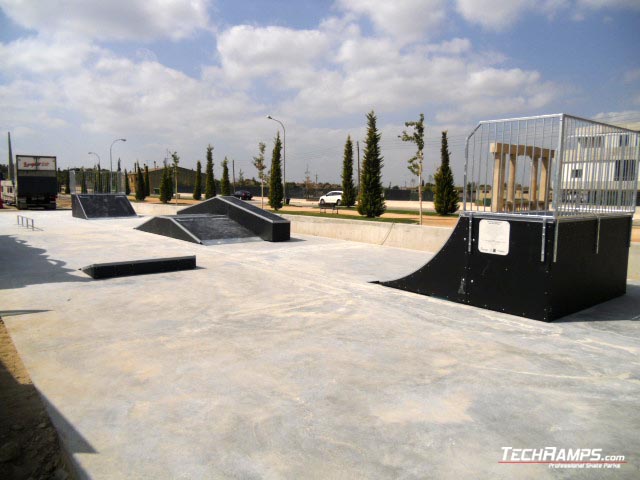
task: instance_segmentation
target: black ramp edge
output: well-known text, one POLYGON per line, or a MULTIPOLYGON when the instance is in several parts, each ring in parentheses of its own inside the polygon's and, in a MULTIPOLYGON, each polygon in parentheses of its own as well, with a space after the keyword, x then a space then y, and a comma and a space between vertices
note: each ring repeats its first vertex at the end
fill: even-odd
POLYGON ((71 195, 72 205, 72 216, 77 218, 86 219, 87 219, 86 213, 84 211, 81 203, 79 199, 77 194, 73 194, 71 195))
POLYGON ((557 262, 553 264, 552 275, 552 289, 551 308, 553 316, 557 318, 584 309, 625 294, 632 223, 632 218, 628 216, 601 218, 598 237, 598 219, 578 222, 561 222, 559 228, 557 262), (599 249, 596 254, 596 244, 599 249))
POLYGON ((458 302, 464 304, 466 296, 461 286, 465 277, 466 265, 466 259, 464 252, 467 247, 468 218, 460 217, 451 235, 445 244, 435 256, 426 264, 413 273, 396 280, 383 282, 379 284, 386 286, 424 295, 437 297, 458 302))
POLYGON ((208 241, 230 239, 238 239, 255 238, 255 234, 251 231, 243 227, 236 222, 223 215, 215 215, 202 214, 198 215, 182 215, 172 217, 180 226, 196 237, 203 243, 208 241))
POLYGON ((196 268, 196 256, 184 256, 182 257, 176 257, 130 261, 93 264, 85 267, 81 268, 83 272, 95 279, 102 279, 127 276, 188 270, 196 268))
POLYGON ((72 216, 84 219, 109 218, 132 217, 138 216, 137 215, 126 195, 122 194, 72 194, 72 216))
POLYGON ((152 218, 135 228, 137 230, 190 242, 199 244, 202 243, 199 238, 196 237, 175 221, 174 217, 166 216, 159 216, 152 218))
POLYGON ((287 220, 277 215, 259 208, 251 204, 231 196, 215 197, 193 206, 185 208, 178 212, 178 215, 201 214, 225 215, 264 240, 275 242, 286 241, 290 239, 290 222, 287 220))
POLYGON ((630 240, 631 216, 613 216, 597 218, 570 218, 559 221, 508 217, 474 214, 473 218, 462 215, 452 234, 443 247, 428 263, 410 275, 393 281, 379 282, 381 285, 538 320, 551 321, 622 295, 626 292, 626 281, 630 240), (509 246, 507 255, 480 252, 478 247, 480 222, 484 219, 509 223, 509 246), (554 246, 557 228, 557 249, 554 262, 554 246), (469 233, 471 233, 471 251, 469 251, 469 233))

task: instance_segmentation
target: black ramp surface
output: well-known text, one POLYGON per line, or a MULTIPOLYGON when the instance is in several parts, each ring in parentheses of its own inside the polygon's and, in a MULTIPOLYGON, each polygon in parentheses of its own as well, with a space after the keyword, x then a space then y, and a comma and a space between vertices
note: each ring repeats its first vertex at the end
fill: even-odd
POLYGON ((173 217, 176 222, 187 230, 204 243, 216 240, 221 240, 251 238, 256 236, 253 232, 243 227, 236 222, 222 215, 208 215, 182 215, 173 217))
POLYGON ((454 231, 440 251, 426 264, 415 272, 405 277, 393 281, 381 282, 382 285, 425 295, 437 297, 462 303, 466 303, 465 286, 464 282, 465 278, 467 259, 464 253, 467 247, 468 218, 460 217, 454 231))
POLYGON ((87 219, 106 218, 133 217, 137 216, 131 204, 126 195, 120 194, 72 194, 72 214, 74 217, 87 219))
POLYGON ((196 237, 177 222, 175 221, 175 217, 169 216, 160 216, 151 218, 134 229, 138 230, 164 236, 194 243, 202 243, 199 238, 196 237))

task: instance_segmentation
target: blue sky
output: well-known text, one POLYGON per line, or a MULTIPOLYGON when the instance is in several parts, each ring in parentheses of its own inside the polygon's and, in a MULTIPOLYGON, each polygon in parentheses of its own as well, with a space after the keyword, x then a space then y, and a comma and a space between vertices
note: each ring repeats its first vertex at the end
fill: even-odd
MULTIPOLYGON (((355 140, 364 139, 365 113, 375 109, 382 134, 385 184, 410 185, 413 180, 405 165, 412 149, 397 139, 405 123, 423 112, 428 123, 427 175, 433 173, 438 161, 438 141, 441 130, 449 130, 455 176, 461 181, 464 137, 480 120, 546 113, 565 112, 640 128, 640 2, 636 0, 399 0, 392 2, 365 0, 310 1, 150 0, 60 0, 36 1, 0 0, 0 131, 13 133, 14 153, 56 154, 62 167, 94 164, 86 152, 96 151, 107 165, 111 140, 126 136, 127 142, 114 145, 114 156, 130 168, 134 161, 151 164, 162 161, 168 149, 177 151, 187 168, 204 158, 207 144, 213 144, 217 176, 225 155, 248 177, 257 175, 250 162, 260 140, 267 143, 269 152, 279 124, 265 119, 268 113, 283 121, 287 129, 287 179, 302 181, 307 170, 321 181, 338 181, 344 140, 349 133, 355 140)), ((7 162, 6 141, 0 141, 0 161, 7 162)))

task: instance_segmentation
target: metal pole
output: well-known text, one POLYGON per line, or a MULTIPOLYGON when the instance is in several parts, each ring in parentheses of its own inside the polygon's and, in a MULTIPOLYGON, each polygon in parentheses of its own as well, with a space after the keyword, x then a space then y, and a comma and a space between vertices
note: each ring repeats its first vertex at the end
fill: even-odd
MULTIPOLYGON (((98 182, 97 182, 95 169, 95 165, 94 164, 93 175, 93 182, 92 189, 93 189, 92 193, 95 194, 96 192, 96 187, 98 182)), ((96 156, 98 159, 98 166, 99 166, 101 162, 98 154, 94 152, 88 152, 88 154, 92 154, 96 156)))
POLYGON ((282 126, 283 130, 283 198, 285 205, 286 203, 286 197, 287 199, 286 192, 286 130, 284 125, 281 121, 276 119, 269 115, 266 117, 277 122, 282 126))
POLYGON ((112 177, 113 170, 112 165, 112 148, 115 143, 119 141, 127 142, 126 141, 126 139, 122 138, 113 141, 110 147, 110 164, 109 185, 109 193, 112 193, 113 182, 112 177))

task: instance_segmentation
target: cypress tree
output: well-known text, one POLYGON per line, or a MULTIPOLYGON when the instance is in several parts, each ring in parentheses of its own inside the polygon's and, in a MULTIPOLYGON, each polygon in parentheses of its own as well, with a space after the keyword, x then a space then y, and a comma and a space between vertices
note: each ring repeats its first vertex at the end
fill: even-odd
POLYGON ((130 195, 131 191, 130 185, 130 181, 129 179, 127 170, 125 168, 124 172, 125 178, 125 193, 126 195, 130 195))
POLYGON ((223 173, 221 183, 221 196, 228 196, 231 194, 230 189, 228 162, 227 158, 225 157, 222 165, 223 167, 223 173))
POLYGON ((342 197, 342 204, 345 206, 350 207, 354 205, 356 200, 356 192, 353 180, 353 145, 349 134, 347 138, 345 145, 343 162, 342 183, 342 188, 343 192, 342 197))
POLYGON ((146 197, 145 192, 145 187, 143 174, 138 162, 137 166, 135 199, 139 201, 143 201, 146 197))
POLYGON ((213 170, 213 157, 212 155, 213 147, 209 144, 207 148, 206 158, 207 158, 206 170, 205 187, 205 200, 216 196, 216 188, 213 170))
POLYGON ((274 141, 274 148, 272 153, 272 157, 270 174, 269 205, 275 210, 279 210, 283 205, 283 190, 281 164, 281 155, 282 145, 279 134, 279 131, 274 141))
POLYGON ((100 164, 98 164, 97 173, 97 182, 96 180, 97 191, 98 193, 102 193, 102 173, 100 164))
POLYGON ((377 119, 373 110, 367 116, 368 128, 362 166, 361 183, 358 202, 358 212, 362 215, 372 218, 381 216, 384 212, 386 207, 383 195, 383 189, 381 176, 381 172, 383 164, 383 158, 380 152, 379 144, 381 136, 377 129, 376 123, 377 119))
POLYGON ((162 177, 160 185, 160 194, 159 198, 162 203, 168 203, 171 199, 171 193, 170 191, 171 181, 168 167, 165 165, 163 169, 162 177))
POLYGON ((453 174, 450 168, 450 154, 448 147, 447 132, 443 130, 441 144, 441 165, 436 172, 434 176, 435 187, 434 200, 434 205, 436 212, 440 215, 447 215, 458 211, 458 195, 455 190, 453 174))
POLYGON ((85 172, 83 167, 81 170, 81 193, 86 195, 87 191, 86 177, 85 172))
POLYGON ((66 171, 65 186, 65 194, 69 194, 71 193, 70 186, 70 171, 69 167, 66 171))
POLYGON ((202 174, 201 163, 198 159, 197 164, 195 179, 195 183, 193 195, 193 199, 200 200, 202 195, 202 174))
POLYGON ((149 170, 148 165, 145 164, 144 169, 144 193, 145 197, 151 196, 150 195, 150 187, 149 170))

